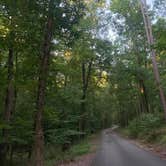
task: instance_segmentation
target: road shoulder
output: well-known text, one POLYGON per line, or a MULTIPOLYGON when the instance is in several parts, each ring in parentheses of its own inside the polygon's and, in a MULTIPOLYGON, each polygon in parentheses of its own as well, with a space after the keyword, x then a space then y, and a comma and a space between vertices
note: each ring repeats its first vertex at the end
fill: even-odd
POLYGON ((117 130, 116 133, 117 134, 121 137, 125 138, 126 139, 132 143, 133 144, 140 148, 145 150, 146 151, 150 152, 158 156, 162 159, 166 160, 166 146, 161 145, 156 143, 150 143, 144 140, 139 139, 135 139, 131 138, 123 132, 121 130, 117 130))

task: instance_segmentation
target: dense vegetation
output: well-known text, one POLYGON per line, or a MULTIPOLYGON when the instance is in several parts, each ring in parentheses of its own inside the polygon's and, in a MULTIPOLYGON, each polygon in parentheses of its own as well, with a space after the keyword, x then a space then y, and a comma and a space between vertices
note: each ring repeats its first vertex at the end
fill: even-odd
MULTIPOLYGON (((165 92, 166 94, 166 75, 165 71, 166 59, 166 35, 165 4, 165 0, 155 0, 153 9, 148 9, 144 0, 118 0, 106 1, 54 0, 1 0, 0 3, 0 163, 2 166, 18 164, 21 162, 36 166, 43 166, 45 161, 50 153, 52 158, 57 158, 55 151, 61 154, 72 153, 72 146, 86 137, 104 128, 110 127, 113 124, 117 124, 122 127, 127 127, 129 134, 133 137, 142 137, 146 135, 148 140, 155 139, 157 135, 161 134, 161 138, 162 142, 166 141, 165 135, 166 107, 165 92), (160 127, 160 132, 156 132, 160 127)), ((89 147, 84 144, 83 151, 87 151, 89 147)))

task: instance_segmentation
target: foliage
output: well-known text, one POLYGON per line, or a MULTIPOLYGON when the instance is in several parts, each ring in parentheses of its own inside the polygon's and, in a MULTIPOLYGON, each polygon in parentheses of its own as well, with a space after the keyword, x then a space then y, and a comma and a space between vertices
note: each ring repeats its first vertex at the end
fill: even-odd
POLYGON ((79 157, 83 155, 91 152, 92 145, 89 143, 87 142, 90 141, 90 140, 86 138, 87 139, 82 140, 81 142, 77 142, 77 144, 73 145, 71 148, 64 152, 62 151, 61 150, 56 144, 56 147, 52 146, 53 147, 48 146, 46 151, 45 157, 46 157, 45 163, 46 165, 51 166, 53 164, 55 164, 61 162, 69 162, 73 160, 78 157, 79 157))
MULTIPOLYGON (((123 127, 127 127, 129 134, 133 137, 142 137, 146 136, 147 140, 157 139, 157 129, 164 127, 164 115, 161 113, 162 109, 159 96, 152 69, 152 65, 149 54, 143 19, 138 1, 132 0, 112 0, 110 6, 105 4, 104 0, 100 1, 60 0, 52 0, 51 13, 53 20, 53 32, 51 42, 50 54, 49 67, 44 69, 47 74, 47 78, 45 86, 45 101, 42 103, 44 107, 42 114, 42 127, 44 135, 46 149, 49 148, 49 151, 45 150, 45 158, 49 158, 51 163, 66 157, 71 158, 89 152, 89 146, 87 142, 78 145, 74 145, 88 135, 96 132, 101 129, 109 127, 113 124, 117 124, 123 127)), ((36 114, 37 110, 36 105, 38 87, 41 56, 43 41, 49 33, 46 33, 45 25, 48 20, 48 12, 49 0, 33 0, 29 1, 19 0, 15 1, 7 0, 1 0, 0 3, 0 146, 7 144, 8 147, 7 158, 17 164, 22 157, 27 162, 31 156, 33 148, 35 133, 34 127, 36 123, 36 114), (7 102, 10 86, 13 90, 11 102, 7 102), (6 105, 9 105, 13 103, 12 112, 6 112, 6 105), (9 54, 12 49, 13 54, 13 58, 9 58, 9 54), (7 138, 3 135, 7 132, 7 138), (12 65, 8 64, 12 61, 12 65)), ((157 53, 157 60, 160 72, 161 79, 161 83, 166 93, 166 76, 165 71, 166 59, 165 48, 166 44, 165 31, 166 23, 165 19, 153 14, 161 9, 164 14, 163 6, 164 0, 156 1, 153 10, 149 12, 153 23, 153 30, 155 43, 152 47, 157 53)), ((161 143, 165 143, 164 130, 159 130, 162 134, 160 139, 161 143)), ((0 158, 5 156, 0 154, 0 158)))
POLYGON ((129 135, 133 137, 142 137, 143 139, 143 136, 145 140, 148 139, 157 139, 153 137, 155 137, 155 135, 153 135, 156 130, 160 127, 161 127, 161 126, 163 122, 159 115, 149 114, 144 114, 139 118, 137 118, 133 120, 129 123, 128 129, 129 131, 129 135))

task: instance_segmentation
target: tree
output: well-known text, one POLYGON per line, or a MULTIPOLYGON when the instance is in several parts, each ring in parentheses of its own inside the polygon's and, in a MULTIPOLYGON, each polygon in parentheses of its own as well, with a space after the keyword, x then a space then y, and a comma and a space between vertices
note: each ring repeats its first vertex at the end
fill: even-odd
POLYGON ((7 82, 4 106, 3 121, 5 122, 3 122, 6 127, 3 128, 2 135, 2 141, 0 145, 0 160, 2 164, 2 165, 6 164, 6 160, 8 149, 9 151, 10 130, 9 130, 11 123, 12 116, 15 110, 16 98, 15 78, 15 68, 16 68, 14 64, 17 51, 16 52, 17 45, 15 41, 17 39, 16 30, 12 27, 15 27, 17 24, 18 19, 19 21, 19 16, 13 14, 18 11, 18 6, 14 4, 14 7, 16 8, 12 8, 10 2, 8 2, 1 11, 4 15, 6 17, 1 17, 3 25, 4 23, 8 23, 8 25, 6 26, 4 26, 4 32, 6 28, 6 32, 4 36, 2 36, 2 42, 4 46, 4 50, 7 50, 8 52, 8 56, 6 65, 7 67, 7 82))
POLYGON ((34 165, 37 166, 43 166, 44 162, 43 164, 44 158, 43 159, 44 144, 44 137, 42 125, 42 116, 44 109, 45 92, 46 88, 46 82, 48 74, 48 71, 50 56, 51 42, 53 38, 53 31, 54 21, 53 14, 54 0, 51 0, 49 3, 47 20, 45 30, 44 38, 42 46, 41 45, 40 66, 38 88, 37 107, 36 117, 35 124, 35 136, 34 155, 35 153, 34 161, 34 165))
POLYGON ((152 48, 154 45, 154 40, 152 32, 152 28, 148 14, 147 6, 146 4, 146 0, 140 0, 141 6, 142 16, 143 16, 145 28, 147 39, 149 46, 151 56, 153 67, 154 74, 157 86, 158 87, 160 96, 161 102, 162 103, 165 115, 165 119, 166 117, 166 100, 164 92, 162 87, 161 84, 159 72, 156 60, 156 53, 154 49, 152 48))

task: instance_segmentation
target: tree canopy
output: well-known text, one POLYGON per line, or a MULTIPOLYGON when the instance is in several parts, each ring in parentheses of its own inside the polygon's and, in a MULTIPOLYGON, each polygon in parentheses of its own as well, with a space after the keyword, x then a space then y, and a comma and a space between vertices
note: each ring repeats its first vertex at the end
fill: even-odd
POLYGON ((0 5, 0 163, 4 166, 11 165, 11 163, 23 165, 18 157, 20 152, 25 163, 30 163, 35 166, 43 166, 46 159, 45 151, 51 146, 57 147, 64 151, 70 148, 73 144, 91 134, 115 124, 124 127, 129 126, 133 129, 139 119, 153 125, 150 120, 159 121, 165 124, 164 115, 165 106, 166 80, 165 66, 166 62, 166 31, 165 8, 166 4, 164 0, 155 0, 153 8, 148 6, 144 0, 113 0, 109 2, 103 1, 57 0, 33 0, 29 1, 23 0, 1 0, 0 5))

